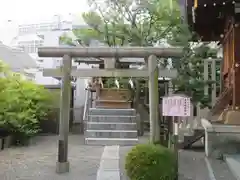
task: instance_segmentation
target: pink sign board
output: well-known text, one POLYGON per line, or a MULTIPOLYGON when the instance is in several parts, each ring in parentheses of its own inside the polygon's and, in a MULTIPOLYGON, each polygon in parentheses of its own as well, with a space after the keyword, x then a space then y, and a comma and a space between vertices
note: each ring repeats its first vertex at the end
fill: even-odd
POLYGON ((189 117, 191 112, 191 107, 190 109, 191 103, 190 99, 189 97, 174 95, 176 96, 163 97, 162 106, 162 110, 163 116, 170 116, 185 117, 189 117))

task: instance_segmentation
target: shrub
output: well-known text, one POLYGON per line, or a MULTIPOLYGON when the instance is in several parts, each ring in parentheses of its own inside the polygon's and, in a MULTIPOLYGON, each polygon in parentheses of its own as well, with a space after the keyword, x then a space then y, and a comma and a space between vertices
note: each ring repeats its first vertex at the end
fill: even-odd
MULTIPOLYGON (((41 120, 44 120, 51 107, 52 102, 50 92, 42 87, 30 81, 26 80, 19 74, 13 73, 9 71, 4 71, 4 76, 0 77, 0 128, 6 128, 16 137, 16 141, 24 141, 29 138, 35 135, 40 131, 39 126, 41 120)), ((0 65, 1 68, 1 62, 0 65)))
POLYGON ((176 176, 176 159, 173 151, 164 147, 159 145, 149 144, 141 144, 143 145, 138 145, 133 148, 128 154, 126 157, 126 162, 125 167, 128 177, 132 180, 174 180, 176 176))

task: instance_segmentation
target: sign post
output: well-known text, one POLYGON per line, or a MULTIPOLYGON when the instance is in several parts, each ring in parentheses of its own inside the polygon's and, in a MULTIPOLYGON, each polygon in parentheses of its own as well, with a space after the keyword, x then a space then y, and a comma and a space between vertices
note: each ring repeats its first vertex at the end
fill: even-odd
MULTIPOLYGON (((176 169, 178 175, 178 152, 179 126, 179 121, 181 117, 189 117, 190 115, 191 110, 190 105, 191 105, 190 98, 184 95, 178 95, 174 94, 170 96, 163 97, 162 106, 162 115, 165 116, 171 116, 173 120, 173 124, 174 130, 173 129, 174 137, 174 148, 176 155, 176 163, 177 167, 176 169)), ((178 177, 177 178, 178 180, 178 177)))

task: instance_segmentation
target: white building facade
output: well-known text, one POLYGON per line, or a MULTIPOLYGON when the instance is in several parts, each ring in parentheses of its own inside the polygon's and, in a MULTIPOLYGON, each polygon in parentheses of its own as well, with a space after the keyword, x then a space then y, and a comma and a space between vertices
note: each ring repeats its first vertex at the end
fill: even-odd
MULTIPOLYGON (((60 15, 55 15, 49 22, 45 22, 36 24, 24 24, 18 26, 18 32, 16 37, 12 40, 10 46, 20 48, 30 55, 31 57, 35 59, 39 67, 36 73, 35 81, 39 84, 57 84, 60 82, 56 79, 51 77, 42 77, 42 69, 47 68, 56 68, 61 66, 61 59, 57 58, 42 58, 38 57, 37 51, 39 47, 44 46, 61 46, 60 37, 66 33, 68 34, 72 34, 72 30, 75 25, 73 19, 74 18, 62 19, 60 15)), ((73 65, 77 65, 73 63, 73 65)))
MULTIPOLYGON (((44 46, 65 46, 60 41, 60 37, 66 34, 73 37, 72 29, 76 28, 87 27, 79 23, 70 18, 70 20, 62 20, 60 16, 54 16, 53 21, 36 24, 32 24, 20 25, 18 28, 18 34, 12 41, 10 46, 20 48, 26 52, 33 58, 37 61, 38 68, 35 72, 35 79, 36 83, 46 85, 54 85, 62 83, 55 78, 49 77, 43 77, 42 72, 43 68, 57 68, 61 66, 62 62, 62 58, 46 58, 38 57, 37 51, 39 47, 44 46)), ((75 107, 74 116, 75 116, 74 121, 78 122, 82 121, 84 105, 86 97, 85 96, 85 85, 86 79, 82 78, 77 78, 75 83, 76 87, 74 94, 74 109, 75 107)), ((73 62, 73 66, 77 68, 92 68, 88 65, 83 63, 79 64, 73 62)))

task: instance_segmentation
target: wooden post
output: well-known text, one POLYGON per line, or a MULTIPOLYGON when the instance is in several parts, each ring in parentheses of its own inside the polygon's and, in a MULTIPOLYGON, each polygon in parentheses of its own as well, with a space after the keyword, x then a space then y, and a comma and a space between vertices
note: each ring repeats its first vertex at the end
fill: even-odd
POLYGON ((136 87, 136 91, 134 103, 134 108, 136 108, 137 112, 138 116, 139 114, 139 119, 137 120, 140 120, 136 123, 138 123, 138 136, 143 136, 144 134, 144 118, 140 116, 140 111, 139 107, 140 101, 140 84, 138 79, 136 79, 135 82, 136 87))
POLYGON ((171 117, 173 118, 174 126, 174 150, 176 157, 176 166, 177 176, 175 180, 178 180, 178 169, 179 157, 178 150, 179 150, 178 146, 179 140, 179 121, 180 117, 171 117))
POLYGON ((149 80, 149 102, 150 120, 150 142, 160 141, 160 133, 158 121, 159 121, 159 102, 158 83, 158 71, 157 60, 156 56, 152 55, 150 55, 148 61, 149 80))
POLYGON ((71 75, 70 77, 71 72, 72 60, 70 56, 68 55, 64 55, 63 60, 63 70, 62 68, 64 75, 62 81, 61 96, 60 117, 59 130, 58 151, 58 158, 56 170, 57 173, 62 173, 69 172, 68 151, 68 139, 69 127, 70 113, 69 115, 70 109, 70 102, 71 96, 70 98, 71 92, 71 75))
MULTIPOLYGON (((169 117, 163 116, 162 115, 162 108, 163 104, 161 101, 160 105, 161 104, 160 114, 160 118, 162 122, 162 126, 160 130, 160 132, 162 132, 164 140, 163 138, 163 140, 165 147, 170 147, 169 142, 170 144, 170 124, 168 124, 172 122, 169 119, 169 117), (165 126, 167 126, 167 131, 165 131, 165 126)), ((166 82, 164 82, 164 96, 168 96, 169 92, 169 83, 170 81, 166 82)), ((164 78, 163 78, 164 80, 166 79, 164 78)))
POLYGON ((216 62, 213 58, 211 66, 211 80, 215 82, 212 84, 212 89, 211 98, 212 108, 215 104, 216 100, 216 95, 217 97, 216 92, 216 62))
MULTIPOLYGON (((173 132, 174 130, 174 117, 167 117, 168 119, 168 137, 169 135, 168 139, 169 137, 168 142, 168 147, 171 148, 172 148, 173 143, 173 139, 172 139, 174 136, 173 132)), ((172 80, 169 81, 168 90, 168 95, 171 96, 174 92, 174 88, 172 82, 172 80)))
MULTIPOLYGON (((205 82, 208 81, 208 61, 204 60, 204 80, 205 82)), ((208 85, 206 84, 204 88, 204 96, 208 96, 208 85)))

